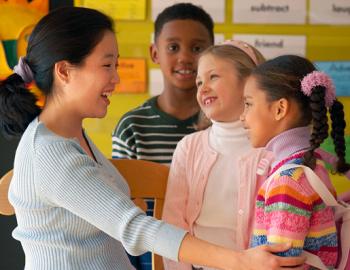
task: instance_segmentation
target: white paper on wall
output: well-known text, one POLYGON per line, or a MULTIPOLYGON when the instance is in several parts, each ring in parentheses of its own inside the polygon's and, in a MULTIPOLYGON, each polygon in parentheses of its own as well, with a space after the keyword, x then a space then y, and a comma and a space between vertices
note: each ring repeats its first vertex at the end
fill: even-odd
POLYGON ((224 34, 220 33, 215 33, 214 36, 215 44, 219 44, 225 41, 225 37, 224 34))
MULTIPOLYGON (((304 24, 306 21, 306 0, 238 0, 234 0, 233 5, 233 23, 250 23, 254 24, 258 23, 275 24, 304 24)), ((324 1, 322 0, 315 0, 318 1, 324 1)))
POLYGON ((333 24, 350 25, 350 0, 310 0, 310 10, 309 19, 311 24, 333 24))
POLYGON ((159 68, 155 68, 153 69, 149 69, 149 92, 150 96, 155 96, 161 94, 162 91, 164 86, 162 73, 160 69, 159 68))
POLYGON ((175 0, 152 0, 152 7, 151 9, 152 19, 154 22, 159 13, 165 9, 167 7, 172 5, 176 3, 183 2, 191 3, 202 7, 206 12, 210 14, 213 19, 215 23, 224 23, 225 19, 225 0, 181 0, 183 1, 175 0))
POLYGON ((264 35, 242 34, 234 34, 232 38, 244 41, 250 44, 259 50, 267 60, 278 56, 288 54, 292 54, 302 56, 306 56, 306 36, 288 35, 264 35))

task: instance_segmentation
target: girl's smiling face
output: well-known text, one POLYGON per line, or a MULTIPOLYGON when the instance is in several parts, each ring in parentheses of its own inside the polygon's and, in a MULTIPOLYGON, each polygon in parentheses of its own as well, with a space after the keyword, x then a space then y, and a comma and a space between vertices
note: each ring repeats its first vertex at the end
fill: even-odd
POLYGON ((233 63, 223 58, 208 53, 202 56, 199 61, 196 83, 198 89, 197 94, 197 100, 202 110, 207 117, 212 120, 222 122, 230 122, 238 120, 243 110, 243 91, 244 81, 239 76, 233 63))

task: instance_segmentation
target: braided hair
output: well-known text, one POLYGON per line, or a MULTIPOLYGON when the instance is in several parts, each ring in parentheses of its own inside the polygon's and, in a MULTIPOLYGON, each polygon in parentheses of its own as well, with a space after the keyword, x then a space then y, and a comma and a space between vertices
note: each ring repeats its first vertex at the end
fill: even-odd
POLYGON ((305 94, 302 90, 302 81, 304 77, 317 70, 309 60, 302 57, 293 55, 284 55, 268 61, 260 65, 253 71, 252 76, 255 78, 259 88, 265 92, 269 101, 274 101, 283 98, 289 100, 293 100, 297 103, 301 115, 299 121, 299 126, 313 125, 310 140, 310 148, 304 153, 304 165, 314 169, 316 164, 316 159, 314 152, 324 141, 328 136, 329 127, 327 114, 329 111, 332 124, 331 135, 333 139, 335 147, 335 151, 338 157, 336 168, 337 173, 345 173, 350 169, 350 165, 345 161, 345 151, 346 149, 344 135, 345 125, 343 105, 336 99, 329 103, 329 97, 328 88, 324 85, 316 83, 309 89, 309 93, 305 94))

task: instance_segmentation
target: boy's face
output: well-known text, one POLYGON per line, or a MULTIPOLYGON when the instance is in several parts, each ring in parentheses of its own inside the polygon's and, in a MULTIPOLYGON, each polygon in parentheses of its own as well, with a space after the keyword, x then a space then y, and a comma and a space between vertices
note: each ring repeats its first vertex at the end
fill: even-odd
POLYGON ((184 20, 175 20, 165 23, 155 43, 150 48, 153 62, 159 64, 163 74, 164 80, 164 89, 170 89, 191 90, 196 89, 195 81, 196 77, 198 60, 200 53, 212 44, 208 30, 200 23, 193 20, 188 19, 184 20))

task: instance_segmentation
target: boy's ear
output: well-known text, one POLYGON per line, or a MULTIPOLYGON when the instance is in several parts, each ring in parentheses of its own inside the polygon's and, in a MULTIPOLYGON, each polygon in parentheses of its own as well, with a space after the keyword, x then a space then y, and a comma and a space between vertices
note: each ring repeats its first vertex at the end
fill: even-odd
POLYGON ((158 64, 159 64, 158 54, 158 50, 156 44, 154 43, 152 43, 150 47, 150 55, 153 62, 153 63, 158 64))
POLYGON ((275 120, 278 121, 284 118, 287 114, 290 108, 290 104, 288 100, 284 98, 282 98, 274 102, 273 107, 274 105, 273 111, 275 120))
POLYGON ((54 73, 57 80, 63 83, 67 83, 69 80, 70 76, 69 71, 70 73, 70 68, 71 64, 64 60, 61 61, 57 62, 56 62, 54 66, 54 73))

